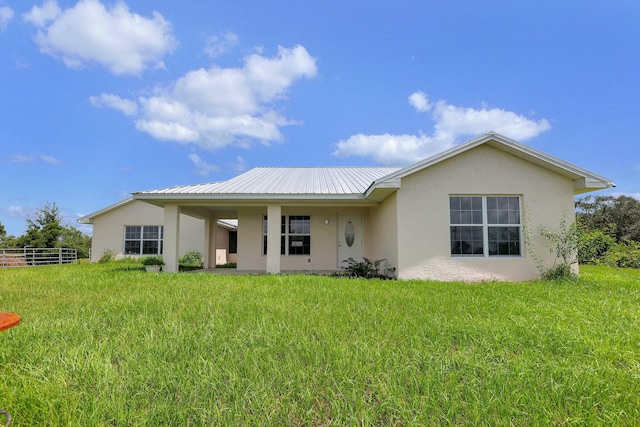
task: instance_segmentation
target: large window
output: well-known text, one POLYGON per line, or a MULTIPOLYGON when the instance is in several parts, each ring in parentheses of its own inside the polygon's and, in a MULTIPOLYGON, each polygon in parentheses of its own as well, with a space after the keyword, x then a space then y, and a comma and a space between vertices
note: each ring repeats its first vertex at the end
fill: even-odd
POLYGON ((450 196, 450 228, 451 254, 463 256, 521 256, 521 220, 520 197, 516 196, 450 196))
MULTIPOLYGON (((281 216, 281 228, 280 249, 281 255, 310 255, 310 243, 311 225, 310 216, 306 215, 296 215, 284 216, 281 216)), ((267 255, 267 216, 263 216, 263 254, 267 255)))
POLYGON ((124 253, 128 255, 161 255, 163 252, 163 226, 125 226, 124 253))

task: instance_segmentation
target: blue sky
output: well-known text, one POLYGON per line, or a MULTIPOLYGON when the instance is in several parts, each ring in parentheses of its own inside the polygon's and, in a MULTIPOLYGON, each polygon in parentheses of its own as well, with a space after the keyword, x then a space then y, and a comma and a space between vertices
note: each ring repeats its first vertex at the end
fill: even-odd
POLYGON ((39 2, 0 0, 0 221, 11 235, 21 235, 26 227, 25 218, 49 202, 57 203, 66 223, 81 228, 76 219, 127 197, 133 191, 224 180, 257 166, 406 165, 492 130, 612 179, 618 187, 608 193, 640 196, 640 2, 634 1, 375 1, 142 1, 64 0, 39 2))

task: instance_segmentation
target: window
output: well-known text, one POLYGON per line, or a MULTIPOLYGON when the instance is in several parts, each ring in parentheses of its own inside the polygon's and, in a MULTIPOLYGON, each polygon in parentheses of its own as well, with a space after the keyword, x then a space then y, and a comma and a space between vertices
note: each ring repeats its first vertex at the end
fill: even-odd
POLYGON ((516 196, 450 196, 450 231, 451 255, 484 256, 521 256, 521 230, 520 197, 516 196))
POLYGON ((229 254, 237 254, 237 231, 233 230, 229 230, 229 254))
POLYGON ((128 255, 161 255, 163 252, 163 226, 125 226, 124 253, 128 255))
MULTIPOLYGON (((296 215, 285 216, 281 216, 281 255, 310 255, 310 243, 311 233, 310 216, 306 215, 296 215)), ((267 216, 263 216, 263 254, 267 255, 267 216)))

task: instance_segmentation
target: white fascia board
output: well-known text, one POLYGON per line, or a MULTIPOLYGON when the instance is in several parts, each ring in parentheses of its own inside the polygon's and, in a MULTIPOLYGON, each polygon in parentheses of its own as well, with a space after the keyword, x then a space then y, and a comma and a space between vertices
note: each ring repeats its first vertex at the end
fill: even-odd
POLYGON ((394 192, 401 188, 401 177, 393 177, 379 182, 375 182, 369 187, 365 193, 364 197, 368 199, 373 201, 380 202, 390 195, 394 192))
POLYGON ((155 204, 166 202, 204 202, 208 201, 220 203, 265 202, 287 201, 318 202, 365 202, 367 201, 363 194, 336 195, 296 194, 178 194, 174 193, 166 194, 152 193, 154 194, 135 193, 132 198, 155 204))
POLYGON ((580 188, 586 189, 583 192, 606 188, 615 187, 613 181, 607 178, 548 154, 527 146, 508 140, 514 144, 509 144, 502 141, 498 141, 520 153, 519 157, 523 158, 548 169, 574 180, 574 185, 577 191, 580 188))

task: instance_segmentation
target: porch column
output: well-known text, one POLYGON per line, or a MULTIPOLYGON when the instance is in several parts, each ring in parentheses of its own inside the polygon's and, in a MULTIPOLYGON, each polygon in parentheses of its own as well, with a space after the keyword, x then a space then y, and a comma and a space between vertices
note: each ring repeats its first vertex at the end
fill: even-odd
POLYGON ((203 241, 204 239, 203 252, 203 268, 208 270, 209 266, 209 262, 210 242, 210 229, 211 221, 210 217, 205 217, 204 220, 203 241))
POLYGON ((270 274, 276 274, 280 273, 280 261, 281 253, 280 255, 281 233, 281 205, 267 205, 267 220, 267 265, 266 272, 270 274))
POLYGON ((205 237, 205 250, 207 253, 205 256, 205 268, 215 268, 216 264, 217 232, 218 227, 217 225, 219 216, 216 212, 212 212, 209 217, 207 221, 209 225, 208 230, 206 230, 207 234, 205 237))
POLYGON ((166 204, 164 208, 164 228, 163 251, 163 257, 165 264, 162 271, 169 272, 178 272, 179 241, 180 227, 180 206, 175 204, 166 204))

